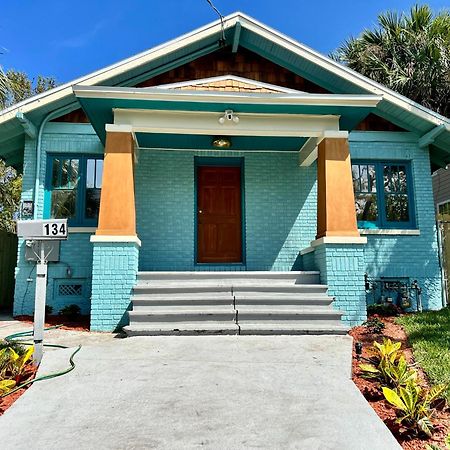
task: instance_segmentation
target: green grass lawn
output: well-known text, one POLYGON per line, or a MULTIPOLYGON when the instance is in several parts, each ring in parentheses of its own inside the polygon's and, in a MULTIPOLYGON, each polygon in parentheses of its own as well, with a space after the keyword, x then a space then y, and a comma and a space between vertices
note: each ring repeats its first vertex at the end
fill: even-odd
POLYGON ((412 314, 398 318, 397 322, 404 327, 413 350, 416 361, 424 370, 433 384, 445 383, 449 385, 447 392, 447 400, 450 401, 450 308, 446 308, 440 311, 431 311, 420 313, 412 314))

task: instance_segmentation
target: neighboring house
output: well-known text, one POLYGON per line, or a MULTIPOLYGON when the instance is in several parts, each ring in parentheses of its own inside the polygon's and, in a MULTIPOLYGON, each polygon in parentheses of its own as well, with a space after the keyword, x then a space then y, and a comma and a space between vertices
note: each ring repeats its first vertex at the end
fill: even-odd
MULTIPOLYGON (((34 201, 34 218, 68 217, 70 229, 69 240, 61 243, 60 262, 49 265, 48 303, 56 311, 74 302, 91 315, 91 329, 109 331, 126 324, 136 278, 133 317, 144 324, 141 333, 178 330, 224 331, 218 323, 225 317, 241 327, 241 331, 330 332, 337 313, 327 308, 326 285, 346 325, 360 324, 366 317, 366 299, 378 301, 392 296, 366 291, 374 280, 389 280, 393 290, 398 282, 408 287, 417 279, 425 309, 442 308, 442 293, 431 176, 431 167, 443 167, 450 162, 450 120, 376 83, 239 12, 225 18, 223 36, 220 22, 215 22, 165 44, 15 105, 0 113, 0 156, 23 171, 23 201, 34 201), (210 317, 203 328, 191 324, 203 314, 210 317), (294 326, 302 321, 311 323, 304 328, 294 326), (285 282, 291 274, 298 284, 285 282), (259 319, 273 325, 256 326, 259 319), (233 315, 227 312, 233 297, 233 315), (291 327, 280 324, 291 319, 291 327)), ((14 315, 33 313, 34 267, 24 260, 24 241, 19 242, 14 315)))
POLYGON ((450 216, 450 171, 445 168, 440 168, 433 173, 432 180, 433 185, 434 199, 436 207, 436 211, 438 215, 447 220, 449 220, 450 216))

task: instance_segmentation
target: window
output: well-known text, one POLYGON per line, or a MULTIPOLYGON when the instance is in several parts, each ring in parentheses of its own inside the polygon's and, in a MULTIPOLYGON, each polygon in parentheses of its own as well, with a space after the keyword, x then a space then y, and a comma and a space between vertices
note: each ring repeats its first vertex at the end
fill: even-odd
POLYGON ((437 205, 437 216, 438 220, 448 221, 450 218, 450 202, 445 202, 437 205))
POLYGON ((48 165, 48 171, 46 187, 46 217, 53 218, 67 218, 70 226, 96 226, 98 221, 103 169, 103 157, 91 156, 74 156, 70 155, 58 156, 49 156, 48 165))
POLYGON ((352 162, 352 174, 355 197, 355 206, 359 228, 406 228, 414 226, 414 219, 410 167, 410 163, 398 162, 393 163, 369 161, 371 162, 352 162))

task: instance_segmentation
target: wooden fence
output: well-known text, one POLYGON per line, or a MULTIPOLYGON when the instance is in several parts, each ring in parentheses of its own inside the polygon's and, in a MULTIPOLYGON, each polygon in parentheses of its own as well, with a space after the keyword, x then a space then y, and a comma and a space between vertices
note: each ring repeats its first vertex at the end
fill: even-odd
POLYGON ((14 273, 16 265, 18 240, 16 235, 0 230, 0 311, 4 311, 11 312, 13 303, 14 293, 14 273))

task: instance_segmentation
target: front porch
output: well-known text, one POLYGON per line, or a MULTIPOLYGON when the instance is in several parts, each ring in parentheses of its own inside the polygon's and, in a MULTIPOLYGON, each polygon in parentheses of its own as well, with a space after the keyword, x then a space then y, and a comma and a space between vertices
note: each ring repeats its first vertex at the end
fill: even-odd
POLYGON ((359 323, 364 317, 363 255, 361 247, 367 239, 359 237, 356 222, 347 130, 340 127, 350 127, 367 115, 380 99, 373 96, 341 96, 297 93, 293 94, 177 93, 162 89, 79 88, 75 92, 98 134, 106 142, 99 226, 91 241, 94 246, 92 293, 92 329, 103 329, 125 324, 132 290, 138 271, 275 271, 320 270, 322 283, 328 283, 347 324, 359 323), (235 173, 234 185, 224 184, 223 173, 235 173), (226 148, 214 148, 212 141, 220 135, 226 148), (209 170, 207 186, 200 185, 201 174, 209 170), (353 279, 349 290, 345 279, 353 279), (343 256, 343 264, 335 264, 343 256), (113 123, 104 123, 110 116, 113 123))

